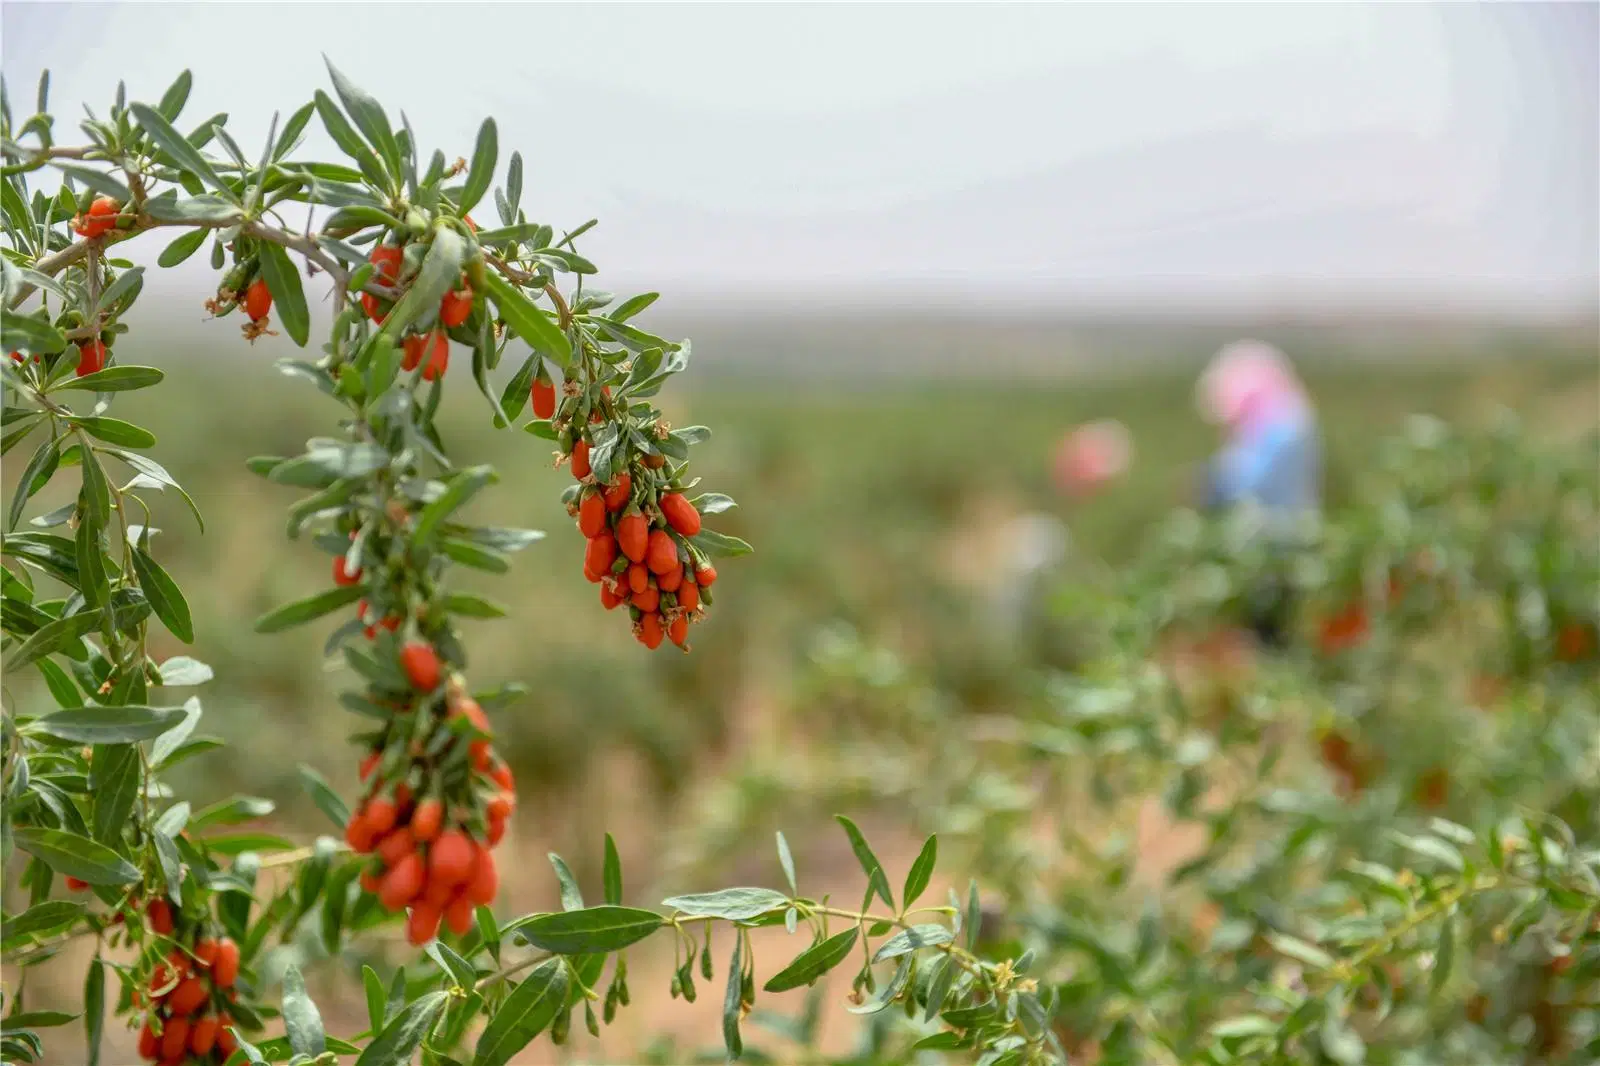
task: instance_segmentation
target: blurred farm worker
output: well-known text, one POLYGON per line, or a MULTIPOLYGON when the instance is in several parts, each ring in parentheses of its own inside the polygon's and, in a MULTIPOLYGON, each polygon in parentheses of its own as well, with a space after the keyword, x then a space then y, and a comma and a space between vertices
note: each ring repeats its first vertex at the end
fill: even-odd
POLYGON ((1124 474, 1130 465, 1132 454, 1131 439, 1125 426, 1117 420, 1105 419, 1084 424, 1070 431, 1062 440, 1055 453, 1054 476, 1057 487, 1069 497, 1078 498, 1090 495, 1124 474))
MULTIPOLYGON (((1288 537, 1320 509, 1321 453, 1314 411, 1304 388, 1287 359, 1277 348, 1259 341, 1241 340, 1222 348, 1199 379, 1195 397, 1203 418, 1224 427, 1229 439, 1210 463, 1203 483, 1203 507, 1214 510, 1247 504, 1261 509, 1264 533, 1276 542, 1288 537)), ((1281 577, 1264 580, 1251 598, 1251 626, 1262 643, 1270 647, 1283 644, 1291 606, 1286 582, 1281 577)))

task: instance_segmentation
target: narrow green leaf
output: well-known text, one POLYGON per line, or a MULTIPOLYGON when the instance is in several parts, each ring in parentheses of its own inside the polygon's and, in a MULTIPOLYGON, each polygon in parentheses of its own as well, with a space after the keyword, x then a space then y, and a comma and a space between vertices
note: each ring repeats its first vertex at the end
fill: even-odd
POLYGON ((836 818, 847 834, 853 851, 868 879, 869 885, 868 898, 875 891, 892 911, 895 905, 886 875, 879 860, 872 851, 861 832, 849 818, 839 814, 836 818))
POLYGON ((60 619, 43 626, 18 647, 10 653, 5 664, 8 671, 16 671, 42 657, 60 651, 66 651, 84 635, 98 628, 101 620, 101 612, 89 610, 60 619))
POLYGON ((730 960, 722 1014, 722 1024, 724 1039, 730 1061, 736 1060, 744 1053, 739 1026, 742 1014, 744 970, 742 960, 743 934, 736 934, 734 947, 730 960))
POLYGON ((518 933, 533 946, 562 955, 588 954, 616 951, 648 936, 663 925, 663 917, 651 911, 610 905, 538 916, 519 928, 518 933))
POLYGON ((380 979, 370 965, 362 964, 362 975, 371 1033, 380 1033, 386 1019, 386 992, 380 979))
POLYGON ((324 56, 324 60, 341 102, 355 124, 385 162, 389 175, 398 175, 402 169, 401 151, 383 108, 373 97, 350 81, 324 56))
POLYGON ((24 514, 28 500, 47 482, 59 463, 60 449, 56 439, 52 438, 42 442, 23 470, 12 498, 7 520, 7 532, 14 530, 24 514))
POLYGON ((191 174, 218 191, 220 195, 233 199, 233 192, 190 141, 181 135, 161 113, 141 103, 133 103, 129 109, 141 128, 151 137, 152 141, 184 171, 191 174))
POLYGON ((141 877, 139 870, 106 846, 86 837, 66 831, 29 827, 14 830, 13 836, 16 846, 39 859, 56 872, 96 885, 136 884, 141 877))
POLYGON ((529 344, 535 351, 548 358, 564 369, 571 365, 571 349, 567 337, 557 325, 524 294, 492 271, 486 277, 487 293, 512 332, 529 344))
POLYGON ((95 437, 108 443, 127 448, 148 448, 155 445, 157 438, 147 430, 122 420, 103 416, 69 416, 69 421, 95 437))
POLYGON ((62 173, 97 193, 111 198, 125 205, 132 197, 132 193, 126 184, 111 174, 76 164, 59 161, 52 161, 52 165, 62 173))
POLYGON ((488 619, 505 617, 508 612, 504 606, 475 595, 464 593, 453 593, 445 597, 442 606, 443 610, 458 617, 488 619))
POLYGON ((80 378, 76 377, 65 379, 54 386, 54 391, 79 390, 104 393, 137 390, 156 385, 164 379, 164 372, 153 367, 120 365, 107 368, 80 378))
POLYGON ((417 517, 412 534, 412 543, 426 544, 439 524, 484 487, 495 482, 497 478, 492 466, 480 465, 460 471, 451 477, 444 492, 424 507, 417 517))
POLYGON ((133 565, 139 584, 156 615, 175 637, 187 644, 193 643, 194 635, 190 610, 179 586, 154 559, 135 545, 131 550, 133 565))
POLYGON ((255 624, 255 631, 262 634, 278 632, 306 623, 357 601, 364 594, 359 585, 335 588, 279 608, 260 617, 255 624))
POLYGON ((456 987, 470 991, 474 986, 477 976, 475 968, 455 951, 435 939, 428 947, 427 952, 452 979, 456 987))
POLYGON ((927 888, 937 861, 937 835, 930 835, 908 873, 903 889, 902 904, 908 910, 927 888))
POLYGON ((688 915, 719 918, 731 921, 746 921, 765 914, 786 909, 790 903, 789 897, 780 892, 763 888, 730 888, 710 893, 672 897, 663 902, 663 906, 670 907, 688 915))
POLYGON ((53 698, 59 707, 70 708, 83 706, 83 698, 75 683, 66 671, 47 658, 40 658, 33 663, 44 677, 53 698))
POLYGON ((75 923, 86 911, 85 904, 61 900, 51 900, 36 904, 21 914, 5 919, 4 937, 8 942, 26 937, 34 937, 56 933, 75 923))
POLYGON ((197 725, 202 713, 202 706, 197 698, 190 697, 182 706, 183 718, 169 730, 157 738, 151 749, 151 764, 158 768, 164 765, 188 740, 197 725))
POLYGON ((288 335, 300 347, 305 347, 309 338, 309 314, 300 275, 285 249, 280 245, 263 242, 260 246, 261 271, 273 300, 274 308, 288 335))
POLYGON ((609 831, 605 836, 603 873, 604 897, 607 904, 622 905, 623 890, 620 860, 615 843, 609 831))
POLYGON ((780 829, 776 834, 776 843, 780 864, 793 894, 798 895, 798 890, 793 858, 785 836, 780 829))
POLYGON ((417 275, 384 320, 383 333, 397 342, 406 329, 427 313, 437 309, 443 296, 459 284, 465 249, 464 241, 452 228, 439 227, 434 230, 429 247, 417 275))
POLYGON ((688 540, 707 555, 715 557, 737 557, 752 553, 754 548, 742 539, 730 536, 708 528, 703 527, 699 533, 688 540))
POLYGON ((561 958, 547 960, 536 967, 511 992, 489 1022, 477 1043, 472 1066, 505 1066, 552 1022, 558 1011, 564 1009, 568 1001, 569 985, 566 964, 561 958))
POLYGON ((297 966, 290 964, 283 974, 282 1012, 289 1045, 296 1054, 314 1057, 321 1055, 326 1049, 326 1039, 319 1011, 307 992, 303 978, 297 966))
POLYGON ((552 852, 548 856, 558 879, 563 909, 570 912, 583 910, 585 906, 581 891, 576 879, 571 870, 560 856, 552 852))
POLYGON ((332 98, 320 89, 314 93, 314 105, 327 131, 342 151, 356 162, 363 176, 378 188, 387 190, 391 188, 391 179, 376 155, 361 139, 332 98))
POLYGON ((464 216, 479 202, 492 183, 498 150, 496 124, 492 118, 486 118, 480 127, 467 180, 460 193, 457 208, 464 216))
POLYGON ((133 743, 95 745, 91 755, 89 781, 93 799, 92 830, 94 838, 103 843, 114 846, 119 842, 139 793, 142 778, 141 763, 138 750, 133 743))
POLYGON ((874 963, 912 953, 921 948, 953 942, 954 936, 948 928, 932 923, 917 925, 901 931, 882 944, 871 958, 874 963))
POLYGON ((54 354, 63 350, 66 345, 65 336, 59 329, 47 322, 29 315, 16 314, 7 308, 0 308, 0 346, 7 351, 17 350, 44 355, 54 354))
POLYGON ((136 742, 153 738, 165 732, 184 717, 184 709, 175 707, 123 706, 112 707, 89 706, 57 711, 35 720, 25 728, 25 732, 46 735, 71 742, 85 744, 116 744, 136 742))
POLYGON ((446 991, 431 991, 413 1001, 369 1043, 356 1061, 355 1066, 399 1066, 410 1063, 414 1052, 427 1036, 449 1003, 450 993, 446 991))
POLYGON ((335 790, 311 767, 302 763, 299 767, 299 772, 315 804, 341 831, 348 824, 350 813, 347 806, 335 790))
POLYGON ((850 953, 859 937, 859 927, 853 926, 803 951, 786 967, 764 984, 764 990, 770 992, 781 992, 811 983, 844 960, 850 953))

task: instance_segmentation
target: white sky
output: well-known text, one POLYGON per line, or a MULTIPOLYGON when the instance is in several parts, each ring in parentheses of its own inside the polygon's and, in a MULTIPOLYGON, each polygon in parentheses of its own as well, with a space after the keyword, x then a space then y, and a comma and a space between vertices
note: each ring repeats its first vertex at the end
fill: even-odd
MULTIPOLYGON (((68 139, 81 100, 103 113, 121 75, 132 97, 154 101, 180 68, 192 68, 197 83, 180 127, 227 108, 236 139, 255 152, 273 109, 288 113, 327 83, 321 51, 397 115, 404 108, 425 145, 468 156, 479 119, 496 116, 503 155, 520 146, 527 163, 524 206, 558 228, 598 215, 602 225, 583 246, 612 288, 660 287, 682 298, 1019 301, 1045 304, 1098 298, 1160 303, 1210 298, 1261 305, 1354 298, 1560 309, 1593 308, 1600 269, 1599 6, 1286 4, 924 5, 109 4, 7 3, 0 12, 0 49, 14 110, 25 110, 41 66, 51 67, 59 138, 68 139)), ((306 152, 337 156, 314 121, 306 152)))

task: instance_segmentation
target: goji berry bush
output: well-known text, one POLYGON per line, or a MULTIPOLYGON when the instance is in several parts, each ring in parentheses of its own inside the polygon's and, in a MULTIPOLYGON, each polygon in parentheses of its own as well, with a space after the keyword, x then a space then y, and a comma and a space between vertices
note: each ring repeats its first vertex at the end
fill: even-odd
MULTIPOLYGON (((567 865, 552 855, 562 911, 512 915, 501 897, 495 850, 516 817, 517 782, 495 745, 496 717, 539 696, 520 685, 475 689, 460 622, 505 612, 451 582, 457 567, 502 574, 541 532, 473 524, 466 511, 479 494, 508 491, 494 469, 451 454, 435 420, 445 389, 473 383, 494 426, 533 435, 527 461, 568 464, 565 503, 577 529, 549 539, 647 649, 689 648, 696 625, 711 624, 717 563, 751 548, 712 527, 734 501, 699 488, 688 467, 706 427, 671 427, 653 400, 691 353, 637 324, 657 295, 619 299, 594 287, 582 235, 527 218, 520 154, 502 160, 494 121, 484 121, 469 159, 421 149, 414 130, 330 66, 331 87, 273 126, 259 157, 246 156, 218 114, 182 133, 187 73, 154 104, 117 99, 59 144, 45 79, 26 119, 8 93, 3 106, 4 453, 30 445, 0 540, 5 670, 38 675, 58 709, 22 715, 6 693, 3 756, 6 998, 0 1045, 5 1061, 101 1061, 106 1025, 125 1027, 146 1062, 509 1063, 542 1035, 563 1044, 577 1019, 594 1034, 631 1003, 627 949, 653 936, 672 941, 677 962, 665 994, 690 1000, 720 981, 724 1056, 741 1057, 752 1020, 807 1045, 818 1028, 815 998, 797 1020, 758 1015, 754 929, 784 927, 798 945, 761 990, 797 990, 849 965, 848 1010, 865 1018, 864 1061, 1125 1062, 1592 1061, 1600 1051, 1600 860, 1595 843, 1600 764, 1595 638, 1596 456, 1543 453, 1509 430, 1461 439, 1430 423, 1393 445, 1361 504, 1312 528, 1290 550, 1263 553, 1245 515, 1213 524, 1179 513, 1132 567, 1044 584, 1035 622, 1072 631, 1080 663, 1027 662, 979 715, 917 660, 838 631, 820 645, 793 699, 828 719, 859 762, 827 752, 793 816, 824 820, 823 802, 880 799, 928 822, 921 852, 892 877, 853 820, 837 820, 866 880, 859 908, 804 894, 781 831, 771 887, 737 887, 630 903, 615 842, 606 837, 602 902, 587 902, 567 865), (109 413, 119 393, 160 387, 164 372, 116 358, 146 268, 121 256, 172 232, 156 264, 170 268, 206 250, 220 278, 209 312, 241 322, 242 344, 278 332, 303 349, 313 342, 313 300, 329 306, 315 352, 277 364, 328 411, 328 431, 295 454, 237 458, 289 503, 285 534, 328 560, 328 588, 258 619, 260 637, 315 622, 327 627, 326 655, 357 683, 338 700, 354 719, 347 790, 305 771, 305 787, 337 831, 305 843, 250 828, 271 806, 251 797, 187 801, 167 783, 175 766, 210 752, 200 700, 174 695, 211 677, 206 663, 148 653, 152 625, 193 644, 196 618, 160 557, 148 493, 176 495, 202 524, 202 508, 150 454, 155 434, 109 413), (304 943, 347 962, 384 937, 408 951, 388 982, 364 965, 365 1030, 329 1034, 299 968, 269 966, 275 946, 304 943), (1296 590, 1298 641, 1280 657, 1237 656, 1230 627, 1265 578, 1296 590), (1116 828, 1150 794, 1205 841, 1181 865, 1151 875, 1116 828), (93 945, 78 1012, 29 1005, 29 969, 80 943, 93 945), (941 842, 984 880, 928 901, 941 842), (337 163, 296 157, 313 120, 346 157, 337 163)), ((752 764, 730 784, 774 805, 776 769, 752 764)))

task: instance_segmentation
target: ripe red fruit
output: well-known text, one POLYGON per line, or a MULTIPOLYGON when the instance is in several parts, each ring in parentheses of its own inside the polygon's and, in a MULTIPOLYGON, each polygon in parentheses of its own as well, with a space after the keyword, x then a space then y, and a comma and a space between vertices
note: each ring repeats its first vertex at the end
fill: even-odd
POLYGON ((470 288, 464 287, 448 293, 442 298, 439 313, 439 322, 447 329, 459 326, 465 322, 470 315, 473 304, 473 294, 470 288))
POLYGON ((383 878, 378 895, 380 904, 388 911, 399 911, 414 900, 422 891, 426 877, 426 871, 422 859, 413 851, 404 856, 383 878))
POLYGON ((645 558, 651 536, 647 520, 642 515, 636 512, 624 515, 616 522, 616 532, 618 544, 625 556, 634 563, 642 562, 645 558))
POLYGON ((153 1030, 150 1022, 146 1021, 138 1036, 137 1050, 140 1057, 144 1059, 154 1061, 158 1056, 160 1048, 160 1039, 153 1030))
POLYGON ((492 903, 498 892, 498 876, 493 854, 481 850, 472 880, 466 885, 464 896, 471 904, 486 905, 492 903))
POLYGON ((581 480, 590 476, 592 472, 589 456, 590 452, 590 446, 588 441, 580 439, 574 445, 572 452, 572 471, 574 478, 581 480))
POLYGON ((685 581, 679 588, 676 593, 680 606, 691 612, 697 610, 700 605, 699 587, 693 581, 685 581))
POLYGON ((78 217, 74 220, 74 231, 81 236, 92 238, 99 236, 113 228, 121 208, 119 202, 108 196, 99 196, 91 204, 86 214, 78 217))
POLYGON ((188 1047, 190 1023, 187 1017, 178 1016, 170 1018, 165 1021, 160 1044, 161 1057, 163 1061, 181 1061, 188 1047))
POLYGON ((237 1040, 229 1028, 234 1024, 230 1014, 224 1013, 218 1016, 218 1027, 216 1037, 216 1050, 224 1060, 237 1048, 237 1040))
POLYGON ((410 334, 402 341, 402 370, 407 372, 414 371, 421 363, 424 352, 425 338, 419 334, 410 334))
POLYGON ((672 642, 680 647, 684 646, 687 638, 688 624, 687 615, 679 614, 670 623, 668 629, 668 635, 672 642))
POLYGON ((645 557, 645 561, 651 572, 658 575, 667 573, 679 564, 676 544, 667 532, 661 529, 651 530, 645 557))
POLYGON ((616 558, 617 550, 617 538, 609 531, 604 531, 600 535, 590 539, 586 548, 585 561, 585 572, 591 581, 598 582, 609 573, 616 558))
POLYGON ((684 536, 694 536, 701 530, 701 516, 691 503, 681 493, 670 493, 661 496, 659 503, 661 512, 673 529, 684 536))
POLYGON ((652 586, 646 588, 643 592, 635 593, 631 598, 631 602, 634 606, 647 613, 656 611, 660 604, 660 593, 658 588, 652 586))
POLYGON ((506 826, 506 819, 490 816, 488 820, 488 832, 487 841, 490 847, 497 846, 503 837, 506 826))
POLYGON ((198 965, 206 969, 213 968, 219 947, 217 940, 206 938, 197 942, 194 951, 195 960, 198 965))
POLYGON ((632 485, 631 477, 626 471, 615 477, 606 488, 604 492, 604 502, 608 511, 615 512, 623 510, 626 506, 630 497, 632 485))
POLYGON ((627 573, 627 578, 630 592, 636 594, 644 592, 649 586, 650 575, 647 567, 641 563, 636 562, 629 566, 627 573))
POLYGON ((240 948, 231 938, 224 937, 218 943, 217 954, 212 969, 212 981, 216 987, 224 989, 231 988, 237 979, 240 965, 240 948))
POLYGON ((598 493, 591 492, 584 496, 579 506, 578 523, 580 531, 585 538, 594 538, 606 528, 606 510, 603 497, 598 493))
POLYGON ((473 902, 464 894, 453 899, 445 909, 444 920, 450 930, 458 936, 466 936, 474 927, 474 913, 473 902))
POLYGON ((396 823, 398 813, 396 805, 391 799, 383 796, 376 796, 367 803, 364 809, 364 818, 367 826, 375 839, 389 833, 396 823))
POLYGON ((426 381, 435 381, 444 375, 448 367, 449 355, 449 342, 447 334, 441 330, 434 333, 427 352, 427 359, 422 368, 422 378, 426 381))
POLYGON ((209 993, 205 982, 196 977, 189 977, 180 982, 167 999, 167 1005, 174 1016, 186 1016, 191 1014, 206 1002, 209 993))
POLYGON ((625 600, 617 590, 615 580, 603 580, 600 584, 600 599, 603 607, 607 610, 613 610, 625 600))
POLYGON ((444 886, 454 886, 462 884, 472 876, 476 850, 471 840, 458 829, 444 831, 430 847, 428 870, 428 880, 444 886))
POLYGON ((508 792, 514 791, 514 777, 509 765, 502 763, 491 771, 490 776, 502 789, 508 792))
POLYGON ((395 868, 416 849, 413 829, 403 826, 387 835, 377 848, 377 852, 386 867, 395 868))
POLYGON ((636 638, 649 649, 653 650, 659 647, 664 635, 660 615, 653 613, 642 615, 636 626, 636 638))
POLYGON ((1334 655, 1360 644, 1368 633, 1368 622, 1365 609, 1359 604, 1351 604, 1323 621, 1319 637, 1319 644, 1324 654, 1334 655))
POLYGON ((381 874, 375 869, 368 867, 363 869, 359 877, 360 886, 364 892, 376 896, 381 888, 381 874))
POLYGON ((65 881, 66 887, 72 891, 84 891, 88 889, 88 883, 72 876, 66 876, 65 881))
POLYGON ((210 1053, 216 1044, 218 1035, 219 1019, 215 1016, 207 1015, 197 1020, 192 1024, 189 1040, 189 1051, 195 1055, 203 1058, 210 1053))
POLYGON ((359 568, 352 570, 348 568, 346 557, 341 555, 334 558, 332 569, 334 583, 338 586, 345 587, 351 586, 360 582, 363 571, 359 568))
POLYGON ((366 756, 362 761, 359 768, 359 774, 360 780, 365 781, 370 775, 381 759, 382 751, 373 751, 366 756))
POLYGON ((166 900, 161 898, 156 898, 149 902, 146 909, 146 915, 150 928, 159 935, 170 935, 174 927, 173 919, 170 906, 166 900))
POLYGON ((440 831, 444 809, 438 799, 430 798, 422 801, 418 806, 411 821, 410 827, 412 835, 418 843, 426 843, 435 839, 440 831))
POLYGON ((345 833, 345 840, 355 852, 364 854, 371 851, 376 835, 367 822, 363 811, 358 811, 350 817, 345 833))
POLYGON ((678 564, 664 574, 658 575, 657 584, 662 592, 677 592, 682 585, 684 574, 682 565, 678 564))
POLYGON ((533 412, 537 418, 547 420, 553 417, 556 407, 556 394, 553 382, 543 377, 542 372, 540 376, 535 379, 531 387, 530 399, 533 412))
POLYGON ((244 308, 251 321, 258 322, 266 318, 270 312, 273 301, 269 288, 264 278, 257 277, 247 288, 244 300, 244 308))
POLYGON ((407 939, 412 946, 422 946, 436 937, 441 917, 439 908, 424 901, 411 908, 407 924, 407 939))
POLYGON ((83 377, 99 371, 105 367, 107 355, 107 349, 104 343, 97 339, 81 342, 79 346, 80 358, 75 372, 77 377, 83 377))
POLYGON ((706 563, 695 570, 695 581, 701 588, 710 588, 717 579, 717 572, 714 566, 709 563, 706 563))
MULTIPOLYGON (((391 284, 398 279, 400 267, 403 259, 403 252, 400 247, 391 245, 379 245, 373 249, 369 256, 369 261, 376 265, 372 280, 384 284, 391 284)), ((369 318, 376 322, 381 322, 387 315, 386 303, 373 294, 363 292, 361 299, 362 305, 369 318)))
POLYGON ((490 818, 504 819, 508 818, 514 807, 514 799, 511 793, 503 791, 491 798, 486 805, 486 815, 490 818))
POLYGON ((442 672, 439 657, 431 646, 419 641, 412 641, 405 644, 400 650, 399 659, 401 666, 414 688, 422 692, 431 692, 437 688, 440 682, 442 672))

